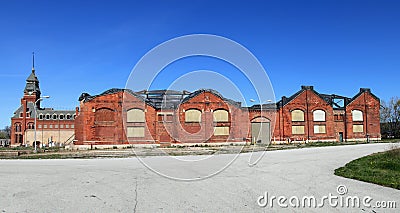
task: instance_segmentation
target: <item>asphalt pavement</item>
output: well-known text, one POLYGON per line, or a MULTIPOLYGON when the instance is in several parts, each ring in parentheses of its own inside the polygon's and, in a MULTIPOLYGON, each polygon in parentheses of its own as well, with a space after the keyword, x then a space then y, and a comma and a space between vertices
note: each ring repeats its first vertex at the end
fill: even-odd
POLYGON ((249 158, 252 163, 264 153, 227 154, 212 156, 146 157, 142 158, 76 159, 35 160, 0 160, 0 211, 5 212, 267 212, 400 212, 400 190, 335 176, 334 170, 352 160, 373 153, 383 151, 389 148, 391 144, 365 144, 361 145, 323 147, 265 152, 260 161, 254 165, 249 165, 249 158), (360 200, 360 207, 345 207, 348 197, 360 200), (378 208, 377 204, 387 204, 395 200, 397 208, 378 208), (310 208, 308 200, 315 197, 317 207, 311 202, 310 208))

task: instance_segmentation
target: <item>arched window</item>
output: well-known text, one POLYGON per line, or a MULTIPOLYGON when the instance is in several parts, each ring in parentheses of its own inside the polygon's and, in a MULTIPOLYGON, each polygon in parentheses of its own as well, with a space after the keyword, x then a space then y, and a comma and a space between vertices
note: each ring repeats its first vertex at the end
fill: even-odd
POLYGON ((58 117, 57 114, 53 114, 52 117, 53 120, 57 120, 58 117))
POLYGON ((50 114, 46 114, 46 120, 50 120, 50 114))
POLYGON ((214 111, 213 116, 214 114, 214 122, 228 122, 229 120, 229 114, 227 110, 221 109, 219 110, 214 111))
POLYGON ((15 123, 15 132, 21 132, 21 123, 15 123))
POLYGON ((42 120, 43 120, 44 116, 42 113, 40 114, 39 115, 39 119, 42 120))
POLYGON ((326 115, 325 111, 321 110, 315 110, 313 113, 313 117, 314 121, 326 121, 326 115))
POLYGON ((186 111, 185 112, 185 122, 199 122, 200 124, 201 120, 201 111, 197 109, 190 109, 186 111))
POLYGON ((71 115, 69 114, 67 114, 66 117, 67 120, 70 120, 71 119, 71 115))
MULTIPOLYGON (((97 110, 96 109, 95 116, 95 122, 105 122, 114 121, 114 111, 110 109, 106 108, 102 108, 97 110)), ((67 114, 67 119, 70 119, 71 115, 69 114, 67 114)))
POLYGON ((127 111, 127 122, 145 122, 145 115, 144 110, 135 108, 136 109, 131 109, 127 111))
POLYGON ((302 121, 306 120, 304 118, 304 112, 301 110, 296 109, 298 110, 294 110, 291 112, 292 120, 293 121, 302 121))
POLYGON ((27 129, 34 129, 34 123, 28 123, 27 125, 27 129))
POLYGON ((352 117, 353 121, 363 121, 363 112, 359 110, 353 110, 352 113, 352 117))
POLYGON ((60 114, 59 117, 60 120, 63 120, 64 118, 64 114, 60 114))

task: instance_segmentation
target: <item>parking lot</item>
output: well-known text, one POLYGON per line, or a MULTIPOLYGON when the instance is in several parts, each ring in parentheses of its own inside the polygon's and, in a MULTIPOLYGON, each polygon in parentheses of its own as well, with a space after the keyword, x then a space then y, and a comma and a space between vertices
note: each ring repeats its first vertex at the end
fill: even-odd
MULTIPOLYGON (((329 212, 397 212, 400 204, 400 191, 394 189, 335 176, 332 171, 353 159, 376 152, 383 151, 388 148, 391 144, 365 144, 361 145, 326 147, 275 151, 268 151, 256 166, 249 166, 248 161, 251 153, 242 154, 227 168, 210 177, 199 180, 191 181, 175 180, 156 173, 147 168, 136 158, 35 160, 0 160, 0 211, 7 212, 162 212, 260 212, 268 211, 329 212), (314 196, 319 199, 330 194, 337 195, 337 186, 345 186, 348 191, 344 195, 362 197, 369 196, 375 201, 384 201, 397 200, 397 209, 364 208, 334 208, 328 205, 315 208, 282 208, 276 202, 272 207, 268 205, 261 207, 257 201, 267 193, 271 196, 284 196, 288 198, 292 196, 314 196)), ((146 157, 144 161, 151 165, 157 165, 164 173, 193 177, 204 175, 204 168, 182 165, 168 160, 169 157, 146 157)), ((212 160, 217 164, 224 161, 228 162, 236 156, 227 154, 217 156, 212 160)), ((185 156, 180 158, 187 160, 199 159, 199 156, 185 156)))

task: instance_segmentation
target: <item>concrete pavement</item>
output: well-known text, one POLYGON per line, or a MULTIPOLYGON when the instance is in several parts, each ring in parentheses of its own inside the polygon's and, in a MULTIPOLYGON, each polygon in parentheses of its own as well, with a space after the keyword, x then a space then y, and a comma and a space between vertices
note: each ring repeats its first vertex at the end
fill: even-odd
MULTIPOLYGON (((348 162, 359 157, 387 149, 391 144, 366 144, 360 145, 312 148, 268 152, 256 166, 248 167, 250 153, 242 154, 226 169, 211 177, 196 181, 182 181, 166 178, 149 170, 136 158, 114 159, 74 159, 52 160, 0 160, 0 211, 7 212, 263 212, 267 211, 312 212, 398 212, 400 208, 400 191, 394 189, 335 176, 332 171, 348 162), (373 199, 370 203, 373 207, 376 201, 397 201, 397 209, 365 208, 352 208, 330 207, 327 202, 322 208, 285 208, 279 207, 276 200, 273 206, 260 207, 257 200, 267 192, 269 197, 274 196, 296 197, 313 196, 318 200, 330 194, 338 195, 337 188, 340 184, 346 186, 348 192, 341 197, 354 196, 362 198, 369 196, 373 199)), ((203 177, 208 166, 221 165, 234 159, 235 155, 219 155, 201 165, 182 165, 165 157, 148 157, 143 159, 150 165, 157 165, 157 169, 173 176, 192 177, 203 177)), ((188 160, 200 159, 200 156, 186 156, 181 158, 188 160)))

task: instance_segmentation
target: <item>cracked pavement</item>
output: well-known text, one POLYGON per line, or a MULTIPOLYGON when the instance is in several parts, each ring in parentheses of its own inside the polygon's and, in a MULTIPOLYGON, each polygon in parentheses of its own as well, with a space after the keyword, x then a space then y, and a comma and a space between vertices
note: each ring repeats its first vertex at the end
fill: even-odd
MULTIPOLYGON (((363 145, 324 147, 275 151, 269 151, 258 164, 252 167, 247 166, 250 153, 241 154, 232 165, 220 173, 207 179, 196 181, 182 181, 172 180, 161 176, 149 170, 136 158, 86 159, 26 160, 0 160, 0 211, 7 212, 233 212, 262 212, 266 211, 309 212, 396 212, 400 207, 400 191, 389 188, 335 176, 332 171, 350 161, 365 155, 386 150, 391 144, 365 144, 363 145), (375 200, 389 201, 396 200, 398 209, 357 208, 332 208, 328 206, 321 208, 313 209, 280 208, 276 204, 273 208, 257 206, 257 199, 266 192, 271 195, 280 196, 310 196, 321 197, 335 192, 338 185, 345 185, 348 189, 348 195, 355 196, 370 196, 375 200)), ((168 157, 148 157, 149 160, 166 169, 186 172, 196 176, 196 168, 177 168, 177 164, 164 159, 168 157)), ((225 160, 234 156, 227 154, 218 156, 214 161, 225 160)), ((182 158, 195 159, 197 156, 185 156, 182 158)))

